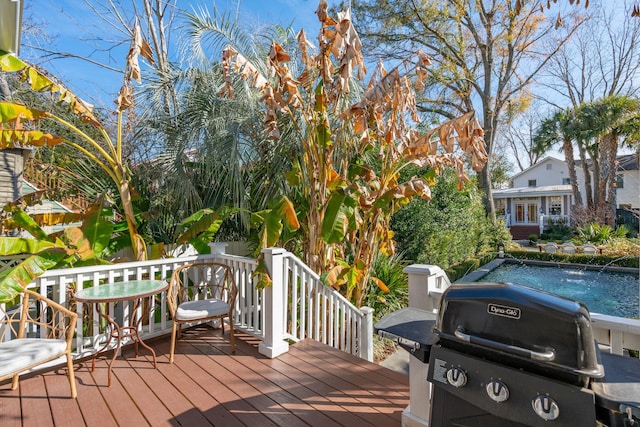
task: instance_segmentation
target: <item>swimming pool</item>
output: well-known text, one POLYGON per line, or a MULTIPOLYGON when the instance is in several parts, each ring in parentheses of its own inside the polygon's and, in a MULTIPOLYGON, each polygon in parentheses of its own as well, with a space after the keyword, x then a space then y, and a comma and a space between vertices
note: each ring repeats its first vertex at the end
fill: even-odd
POLYGON ((640 318, 640 282, 637 274, 590 270, 583 268, 572 268, 532 265, 521 263, 504 263, 475 281, 494 282, 509 282, 522 285, 552 293, 580 301, 586 305, 590 312, 622 317, 633 318, 640 318))

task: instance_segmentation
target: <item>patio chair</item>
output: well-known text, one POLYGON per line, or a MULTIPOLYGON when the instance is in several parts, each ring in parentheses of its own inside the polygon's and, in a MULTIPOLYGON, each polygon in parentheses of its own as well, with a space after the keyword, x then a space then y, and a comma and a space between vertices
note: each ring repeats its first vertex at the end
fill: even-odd
POLYGON ((596 246, 592 244, 584 244, 582 247, 583 253, 586 254, 594 255, 597 254, 598 250, 596 246))
POLYGON ((557 244, 552 242, 549 242, 544 245, 544 251, 550 253, 554 253, 558 251, 558 246, 557 244))
POLYGON ((38 293, 25 289, 21 294, 21 300, 18 305, 5 309, 0 306, 0 381, 12 378, 11 388, 15 390, 18 386, 19 375, 36 367, 64 356, 66 357, 67 371, 72 398, 76 398, 77 394, 71 349, 77 318, 77 314, 38 293))
POLYGON ((570 242, 566 242, 561 245, 562 252, 566 254, 575 254, 576 252, 576 247, 574 243, 570 242))
POLYGON ((207 263, 196 263, 183 265, 173 272, 167 294, 168 303, 173 321, 170 351, 170 363, 173 363, 176 341, 180 337, 183 324, 200 322, 216 319, 220 319, 223 335, 225 330, 224 319, 228 317, 229 321, 231 352, 235 353, 235 343, 233 323, 233 312, 238 291, 232 271, 227 265, 213 262, 207 263))

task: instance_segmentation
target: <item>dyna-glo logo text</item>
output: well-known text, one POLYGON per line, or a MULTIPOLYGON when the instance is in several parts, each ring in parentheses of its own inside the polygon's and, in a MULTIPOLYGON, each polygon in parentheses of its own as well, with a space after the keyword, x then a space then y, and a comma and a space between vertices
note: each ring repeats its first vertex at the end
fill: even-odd
POLYGON ((521 310, 518 308, 511 307, 494 304, 488 304, 488 313, 490 314, 502 316, 511 318, 515 319, 519 319, 521 315, 521 310))

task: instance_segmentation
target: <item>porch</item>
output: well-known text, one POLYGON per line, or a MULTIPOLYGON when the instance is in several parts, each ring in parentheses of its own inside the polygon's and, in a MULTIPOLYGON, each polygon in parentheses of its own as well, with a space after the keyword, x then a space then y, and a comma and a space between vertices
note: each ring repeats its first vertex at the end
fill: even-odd
POLYGON ((123 348, 123 356, 116 359, 112 386, 107 388, 107 363, 99 357, 94 374, 90 370, 91 362, 83 358, 75 363, 78 392, 77 400, 69 398, 67 376, 58 371, 40 372, 23 377, 17 390, 10 390, 10 383, 0 384, 0 424, 4 427, 42 425, 73 426, 109 426, 122 425, 149 426, 208 425, 241 426, 341 426, 366 425, 377 426, 400 425, 402 412, 409 403, 409 377, 311 340, 304 340, 290 346, 289 352, 271 360, 258 352, 258 340, 247 334, 237 334, 236 354, 230 354, 228 332, 223 338, 219 330, 202 325, 185 332, 177 347, 174 364, 168 364, 169 339, 166 335, 149 341, 158 356, 158 369, 153 369, 148 352, 143 349, 136 360, 132 347, 123 348))

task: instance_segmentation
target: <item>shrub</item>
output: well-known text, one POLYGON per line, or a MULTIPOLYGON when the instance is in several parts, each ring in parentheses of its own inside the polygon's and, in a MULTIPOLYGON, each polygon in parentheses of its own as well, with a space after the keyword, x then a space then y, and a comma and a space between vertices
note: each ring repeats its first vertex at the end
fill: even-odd
POLYGON ((575 240, 577 243, 582 244, 589 242, 595 244, 605 244, 617 239, 623 238, 629 233, 624 224, 614 230, 611 226, 604 224, 591 223, 578 229, 578 234, 575 240))
POLYGON ((372 276, 382 281, 388 289, 388 293, 381 289, 374 283, 370 283, 366 300, 366 305, 374 309, 374 319, 378 320, 385 315, 402 308, 408 306, 408 280, 407 276, 402 270, 409 264, 402 259, 402 255, 397 253, 389 257, 379 253, 374 260, 372 276))
POLYGON ((569 240, 573 237, 574 233, 572 229, 563 220, 553 221, 549 220, 548 224, 548 228, 545 233, 546 240, 563 241, 569 240))
POLYGON ((530 236, 529 234, 529 238, 528 236, 529 241, 533 242, 537 242, 538 240, 538 235, 536 234, 531 234, 530 236))
MULTIPOLYGON (((421 199, 414 199, 395 214, 392 219, 391 226, 399 250, 405 254, 405 259, 420 263, 437 265, 444 268, 471 257, 484 251, 495 251, 499 241, 507 245, 512 239, 503 221, 494 224, 486 217, 480 194, 474 185, 468 185, 462 190, 457 190, 457 179, 454 171, 445 171, 431 188, 433 198, 428 203, 421 199)), ((416 169, 408 168, 403 173, 418 175, 425 172, 416 169)))
POLYGON ((567 254, 527 251, 508 251, 509 256, 519 259, 546 261, 561 263, 572 263, 590 265, 635 268, 640 268, 640 257, 630 254, 621 256, 617 255, 599 255, 577 254, 567 254))

